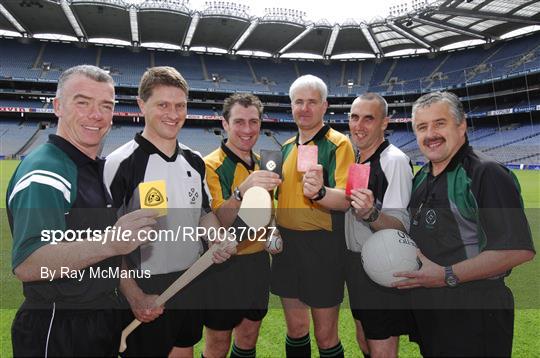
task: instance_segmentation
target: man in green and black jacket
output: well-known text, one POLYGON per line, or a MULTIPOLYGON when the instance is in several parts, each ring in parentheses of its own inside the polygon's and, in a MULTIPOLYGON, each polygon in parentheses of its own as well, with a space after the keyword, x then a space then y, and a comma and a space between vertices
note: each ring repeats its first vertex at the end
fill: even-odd
POLYGON ((155 224, 155 212, 144 210, 135 211, 122 217, 117 222, 111 199, 102 181, 104 161, 98 157, 99 148, 112 123, 115 93, 113 78, 103 70, 94 66, 82 65, 65 70, 59 78, 57 92, 53 103, 58 122, 56 134, 50 136, 48 142, 33 150, 18 166, 9 183, 6 196, 6 207, 13 240, 12 257, 12 271, 22 283, 25 300, 17 312, 12 327, 13 356, 117 356, 122 321, 116 311, 119 277, 112 277, 120 268, 121 256, 134 250, 143 243, 137 234, 155 224), (127 240, 115 240, 111 227, 127 240))
POLYGON ((394 285, 399 288, 417 288, 411 292, 421 351, 424 356, 510 356, 512 351, 514 309, 512 293, 503 281, 512 268, 533 258, 535 254, 530 230, 524 211, 518 182, 512 172, 499 163, 472 149, 467 141, 465 112, 457 96, 447 92, 435 92, 420 97, 413 106, 413 126, 420 150, 429 161, 415 176, 410 204, 411 224, 410 234, 417 244, 422 267, 419 271, 398 274, 406 279, 394 285))

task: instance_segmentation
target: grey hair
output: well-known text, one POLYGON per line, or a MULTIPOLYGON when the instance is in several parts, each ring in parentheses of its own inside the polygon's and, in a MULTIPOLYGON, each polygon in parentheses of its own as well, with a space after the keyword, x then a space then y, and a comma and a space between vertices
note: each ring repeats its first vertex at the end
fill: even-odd
POLYGON ((304 75, 297 78, 291 85, 289 91, 289 96, 292 102, 294 94, 298 90, 304 88, 308 88, 319 92, 322 102, 326 101, 327 97, 328 91, 327 87, 323 80, 313 75, 307 74, 309 75, 304 75))
POLYGON ((412 112, 413 130, 414 128, 415 114, 418 109, 428 107, 436 103, 442 102, 448 104, 450 112, 455 121, 457 125, 461 124, 464 121, 466 117, 463 106, 456 95, 450 92, 433 92, 424 95, 417 99, 413 105, 412 112))
POLYGON ((56 98, 60 98, 62 94, 65 84, 70 78, 77 75, 81 75, 93 80, 97 82, 108 83, 114 87, 115 84, 113 78, 104 70, 98 67, 91 65, 79 65, 70 68, 64 71, 60 76, 58 81, 56 94, 56 98))
POLYGON ((358 100, 363 100, 370 101, 374 100, 378 102, 380 108, 384 118, 388 116, 388 104, 386 100, 380 94, 372 92, 366 92, 355 99, 355 101, 358 100))

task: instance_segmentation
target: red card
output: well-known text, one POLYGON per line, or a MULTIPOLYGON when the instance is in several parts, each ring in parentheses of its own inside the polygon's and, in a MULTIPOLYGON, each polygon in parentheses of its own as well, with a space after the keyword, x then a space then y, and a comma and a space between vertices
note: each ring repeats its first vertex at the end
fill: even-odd
POLYGON ((297 171, 302 172, 307 172, 311 166, 318 164, 318 147, 315 145, 298 145, 297 167, 297 171))
POLYGON ((351 191, 354 189, 366 189, 368 186, 370 170, 370 166, 363 164, 352 164, 349 168, 348 174, 348 178, 346 186, 346 195, 351 195, 351 191))

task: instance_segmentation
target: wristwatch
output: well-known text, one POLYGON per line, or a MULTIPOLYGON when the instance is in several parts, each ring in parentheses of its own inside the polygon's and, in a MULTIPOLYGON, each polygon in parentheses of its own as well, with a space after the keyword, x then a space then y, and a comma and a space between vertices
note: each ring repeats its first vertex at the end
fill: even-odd
POLYGON ((238 201, 242 201, 243 198, 240 190, 239 187, 236 187, 233 192, 233 197, 238 201))
POLYGON ((377 209, 374 205, 373 207, 370 214, 368 218, 364 219, 363 220, 368 223, 372 223, 376 221, 379 217, 380 213, 379 209, 377 209))
POLYGON ((446 266, 445 269, 445 282, 448 287, 454 287, 458 286, 459 282, 459 278, 457 277, 453 271, 452 266, 446 266))
POLYGON ((326 194, 326 189, 324 185, 320 189, 317 194, 312 200, 313 201, 318 201, 322 199, 323 199, 326 194))

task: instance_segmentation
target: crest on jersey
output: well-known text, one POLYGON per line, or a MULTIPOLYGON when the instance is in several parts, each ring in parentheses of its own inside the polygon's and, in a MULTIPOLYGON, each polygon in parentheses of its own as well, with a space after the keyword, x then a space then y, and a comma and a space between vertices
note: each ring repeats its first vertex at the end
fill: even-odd
POLYGON ((199 196, 199 194, 194 187, 193 187, 189 190, 188 195, 190 199, 190 204, 195 204, 197 199, 199 196))
POLYGON ((436 223, 437 219, 437 215, 435 211, 436 210, 430 209, 426 212, 425 220, 428 225, 433 225, 436 223))

